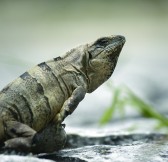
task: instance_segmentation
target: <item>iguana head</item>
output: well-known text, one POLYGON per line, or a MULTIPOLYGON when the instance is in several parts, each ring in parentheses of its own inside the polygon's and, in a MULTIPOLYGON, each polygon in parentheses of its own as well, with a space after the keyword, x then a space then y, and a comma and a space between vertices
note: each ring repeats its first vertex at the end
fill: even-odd
POLYGON ((81 72, 82 75, 84 75, 87 81, 87 92, 90 93, 100 86, 103 83, 111 76, 114 70, 120 53, 123 46, 125 42, 125 38, 123 36, 117 35, 116 36, 104 37, 100 38, 94 42, 89 44, 84 45, 73 49, 64 56, 65 62, 69 63, 76 68, 77 71, 81 72))
POLYGON ((125 42, 125 38, 123 36, 117 35, 115 36, 105 37, 101 38, 90 44, 88 44, 87 50, 86 52, 88 56, 88 64, 86 74, 89 80, 88 91, 89 93, 93 91, 108 79, 112 74, 114 70, 117 63, 118 58, 122 48, 125 42))

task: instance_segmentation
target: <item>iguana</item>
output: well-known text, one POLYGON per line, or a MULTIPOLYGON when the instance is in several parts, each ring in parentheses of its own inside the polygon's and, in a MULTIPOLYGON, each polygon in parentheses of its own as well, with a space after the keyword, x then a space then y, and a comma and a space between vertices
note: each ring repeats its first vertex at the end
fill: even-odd
POLYGON ((48 61, 39 64, 26 72, 2 89, 0 93, 0 142, 2 147, 34 152, 51 152, 63 148, 66 141, 66 134, 62 123, 66 117, 72 113, 83 99, 86 93, 91 93, 109 78, 112 74, 115 68, 121 50, 125 42, 125 38, 123 36, 117 35, 115 36, 103 37, 89 44, 82 45, 69 51, 62 57, 58 57, 48 61))

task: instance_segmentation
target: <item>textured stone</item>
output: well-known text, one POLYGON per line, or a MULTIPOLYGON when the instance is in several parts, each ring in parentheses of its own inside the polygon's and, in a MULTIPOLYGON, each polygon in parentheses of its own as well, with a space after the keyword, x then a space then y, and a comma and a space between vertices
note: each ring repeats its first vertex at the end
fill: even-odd
POLYGON ((130 135, 115 135, 100 137, 83 137, 76 135, 70 135, 67 144, 67 148, 63 150, 56 153, 38 155, 39 158, 44 158, 51 159, 57 161, 68 161, 72 162, 77 161, 75 162, 92 161, 106 161, 121 162, 125 161, 132 162, 165 162, 168 158, 168 145, 167 139, 168 141, 168 136, 163 134, 132 134, 130 135))
POLYGON ((27 156, 12 155, 0 155, 0 162, 54 162, 51 160, 43 159, 39 159, 35 157, 27 156))

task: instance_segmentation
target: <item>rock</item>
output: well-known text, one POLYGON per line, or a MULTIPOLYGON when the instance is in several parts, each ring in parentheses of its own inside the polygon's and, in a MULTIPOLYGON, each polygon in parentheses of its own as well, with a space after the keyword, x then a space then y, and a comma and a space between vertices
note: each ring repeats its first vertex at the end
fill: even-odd
POLYGON ((39 159, 35 157, 27 156, 12 155, 0 155, 0 162, 54 162, 51 160, 43 159, 39 159))
POLYGON ((9 155, 3 155, 5 154, 0 155, 0 161, 5 162, 20 162, 18 161, 27 162, 46 162, 53 161, 62 162, 66 161, 71 162, 79 162, 106 161, 121 162, 125 161, 132 162, 163 162, 168 161, 168 135, 159 133, 134 133, 130 134, 124 134, 108 135, 91 137, 89 136, 83 136, 75 134, 69 134, 65 149, 60 151, 48 154, 42 154, 22 156, 24 154, 16 155, 10 155, 17 152, 10 152, 9 155), (50 160, 44 160, 48 158, 50 160))
POLYGON ((129 135, 113 135, 101 137, 84 137, 77 135, 69 135, 68 141, 65 149, 55 153, 49 154, 44 154, 38 155, 39 158, 43 158, 50 159, 60 162, 65 161, 73 162, 102 161, 106 161, 121 162, 125 161, 132 162, 136 161, 141 162, 165 162, 168 158, 168 136, 163 134, 131 134, 129 135))
POLYGON ((109 125, 102 127, 84 127, 80 127, 74 128, 70 127, 66 130, 68 134, 68 138, 64 149, 60 151, 48 154, 40 154, 34 155, 23 153, 17 153, 12 150, 6 150, 8 152, 3 152, 3 149, 0 153, 3 154, 8 154, 9 156, 1 155, 0 160, 5 161, 5 158, 9 158, 9 161, 23 161, 28 159, 29 162, 32 162, 36 160, 45 161, 44 159, 47 159, 59 162, 76 162, 105 161, 121 162, 125 161, 132 162, 163 162, 168 161, 168 136, 164 130, 162 131, 157 130, 157 133, 149 133, 154 131, 154 127, 156 127, 156 122, 150 119, 145 119, 143 118, 139 119, 135 118, 137 119, 132 119, 109 123, 109 125), (21 156, 10 156, 16 154, 21 156), (23 160, 20 160, 20 157, 23 158, 23 160), (12 160, 10 158, 14 158, 12 160))

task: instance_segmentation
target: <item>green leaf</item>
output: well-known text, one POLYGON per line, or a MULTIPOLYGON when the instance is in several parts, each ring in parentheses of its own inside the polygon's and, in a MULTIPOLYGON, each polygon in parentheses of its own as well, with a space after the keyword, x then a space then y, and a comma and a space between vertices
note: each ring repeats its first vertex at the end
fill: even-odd
POLYGON ((134 94, 131 90, 127 88, 127 91, 129 95, 130 101, 131 104, 132 102, 132 107, 137 108, 140 113, 145 117, 149 118, 153 118, 159 120, 163 125, 168 126, 168 119, 164 116, 155 110, 155 108, 150 105, 146 103, 141 99, 134 94))
POLYGON ((100 125, 104 125, 105 124, 111 120, 117 107, 118 99, 120 92, 120 90, 119 89, 115 89, 114 92, 114 94, 111 106, 107 109, 100 120, 100 125))
POLYGON ((100 120, 100 124, 103 125, 108 123, 113 117, 117 109, 123 118, 125 113, 125 109, 128 105, 132 107, 133 109, 137 109, 141 115, 148 118, 152 118, 158 120, 158 121, 160 124, 160 126, 168 126, 168 119, 163 115, 156 111, 155 108, 145 102, 140 98, 133 93, 128 87, 124 86, 117 87, 117 88, 111 85, 113 84, 109 83, 108 82, 108 86, 113 94, 114 94, 112 100, 111 106, 107 108, 107 109, 102 116, 100 120))

